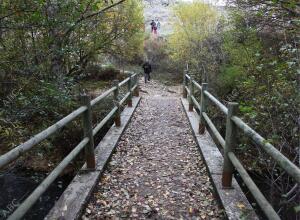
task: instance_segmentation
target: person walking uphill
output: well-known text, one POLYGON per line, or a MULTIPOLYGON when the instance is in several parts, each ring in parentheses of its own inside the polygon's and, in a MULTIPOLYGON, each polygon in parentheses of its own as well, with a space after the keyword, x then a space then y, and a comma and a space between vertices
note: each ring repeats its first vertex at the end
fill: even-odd
POLYGON ((155 33, 157 28, 156 25, 155 21, 153 19, 150 24, 151 26, 151 32, 153 33, 154 32, 155 33))
POLYGON ((150 81, 150 73, 152 72, 152 68, 149 62, 147 61, 143 64, 142 68, 144 69, 145 83, 147 83, 147 81, 150 81))

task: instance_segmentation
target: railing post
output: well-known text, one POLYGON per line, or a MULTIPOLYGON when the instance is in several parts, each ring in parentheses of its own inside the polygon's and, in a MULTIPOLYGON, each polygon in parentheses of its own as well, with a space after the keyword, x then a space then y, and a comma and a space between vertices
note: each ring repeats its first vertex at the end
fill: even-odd
POLYGON ((127 103, 128 107, 132 107, 132 90, 131 92, 132 84, 132 76, 130 75, 127 86, 128 88, 128 92, 130 93, 128 98, 127 103))
POLYGON ((139 95, 139 87, 138 76, 136 73, 135 78, 135 80, 134 80, 136 87, 134 92, 134 96, 138 97, 139 95))
POLYGON ((208 84, 206 83, 202 83, 201 97, 200 108, 201 106, 200 113, 199 130, 199 134, 204 134, 205 130, 205 120, 203 116, 203 113, 206 112, 206 107, 207 103, 206 99, 205 92, 207 90, 208 84))
POLYGON ((89 141, 85 147, 85 157, 88 170, 89 169, 95 169, 95 163, 94 144, 93 131, 92 122, 91 103, 90 96, 89 96, 85 94, 81 95, 81 104, 87 107, 87 109, 83 114, 83 122, 84 136, 89 138, 89 141))
POLYGON ((189 111, 192 112, 193 110, 193 103, 192 96, 194 96, 194 82, 192 76, 190 76, 190 82, 189 87, 190 93, 188 97, 189 107, 189 111))
POLYGON ((120 106, 118 97, 119 93, 119 81, 114 79, 113 84, 116 88, 114 91, 114 103, 117 108, 117 110, 115 114, 114 120, 116 127, 120 127, 121 126, 120 111, 120 106))
POLYGON ((185 69, 183 72, 183 89, 182 87, 183 91, 183 98, 187 98, 187 92, 185 86, 186 88, 186 76, 187 72, 185 69))
POLYGON ((233 121, 231 119, 233 116, 237 114, 238 110, 238 103, 229 102, 228 111, 226 122, 226 134, 225 139, 224 160, 223 168, 222 181, 222 187, 227 188, 231 187, 232 181, 232 177, 234 170, 234 168, 228 156, 228 152, 232 152, 235 148, 236 146, 237 132, 237 128, 233 121))

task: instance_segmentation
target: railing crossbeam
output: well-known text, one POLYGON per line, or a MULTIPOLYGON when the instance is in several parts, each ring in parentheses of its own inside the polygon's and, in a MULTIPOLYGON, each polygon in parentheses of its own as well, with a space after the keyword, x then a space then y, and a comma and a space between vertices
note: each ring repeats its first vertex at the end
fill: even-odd
POLYGON ((31 148, 40 143, 51 135, 53 134, 73 120, 83 113, 83 112, 87 110, 87 106, 82 106, 59 121, 36 135, 25 142, 16 147, 5 154, 0 156, 0 169, 15 160, 20 156, 31 149, 31 148))
POLYGON ((200 110, 199 117, 200 115, 199 124, 199 133, 203 134, 205 130, 205 121, 216 138, 224 149, 224 159, 222 181, 223 188, 230 188, 231 186, 233 176, 234 168, 236 168, 245 183, 265 214, 270 219, 280 219, 276 212, 257 187, 240 162, 233 152, 236 147, 238 129, 242 130, 246 136, 247 136, 254 142, 260 146, 267 154, 273 158, 276 163, 292 177, 293 177, 297 184, 300 184, 300 169, 277 149, 273 145, 269 143, 249 126, 238 117, 234 115, 238 112, 238 103, 229 103, 229 109, 210 93, 207 90, 207 84, 202 82, 202 87, 187 74, 184 74, 183 81, 183 97, 186 99, 185 92, 187 95, 189 106, 189 111, 193 110, 193 106, 200 110), (224 139, 206 113, 207 100, 209 100, 223 112, 226 116, 226 136, 224 141, 224 139), (200 105, 194 96, 194 86, 201 91, 201 98, 200 105), (187 85, 189 80, 189 88, 187 85))
POLYGON ((214 135, 217 139, 222 147, 225 148, 225 141, 224 139, 219 132, 213 123, 210 119, 208 115, 204 112, 202 114, 204 119, 214 135))
POLYGON ((85 95, 81 95, 81 102, 83 106, 80 107, 65 117, 46 129, 0 157, 0 169, 12 162, 24 153, 28 151, 33 147, 41 142, 75 119, 83 113, 83 119, 84 139, 75 147, 43 181, 8 218, 10 220, 21 219, 26 213, 35 203, 39 198, 62 172, 67 166, 80 152, 85 147, 85 152, 87 168, 89 170, 95 170, 94 136, 115 114, 115 118, 114 118, 116 126, 121 126, 119 95, 119 87, 127 83, 128 88, 128 92, 122 100, 125 102, 128 98, 128 101, 132 101, 132 93, 138 94, 138 81, 137 74, 134 74, 119 83, 119 81, 114 81, 114 86, 91 101, 89 96, 85 95), (92 126, 92 112, 91 108, 112 93, 113 91, 115 106, 93 130, 92 126))
POLYGON ((22 218, 25 214, 35 203, 38 199, 47 189, 55 180, 68 165, 80 152, 85 146, 89 141, 89 140, 86 136, 68 155, 68 156, 63 159, 60 163, 43 181, 26 199, 25 201, 21 203, 19 207, 14 211, 12 215, 9 216, 8 220, 18 220, 22 218))
POLYGON ((244 182, 259 205, 262 209, 262 210, 269 219, 274 220, 280 220, 280 218, 277 214, 276 212, 261 192, 249 175, 233 152, 228 152, 228 156, 230 160, 239 173, 244 182))
POLYGON ((278 150, 271 144, 269 143, 262 137, 238 117, 234 116, 236 117, 232 117, 232 121, 250 138, 257 144, 261 147, 262 147, 264 151, 274 159, 285 171, 295 179, 297 183, 300 183, 300 171, 299 167, 298 167, 287 158, 278 150))

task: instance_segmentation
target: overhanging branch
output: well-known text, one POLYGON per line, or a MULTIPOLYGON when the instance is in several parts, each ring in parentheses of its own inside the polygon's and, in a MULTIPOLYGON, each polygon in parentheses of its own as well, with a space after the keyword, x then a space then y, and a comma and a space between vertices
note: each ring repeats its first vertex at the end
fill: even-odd
POLYGON ((76 27, 78 25, 83 21, 99 15, 112 8, 122 3, 127 0, 121 0, 104 8, 94 13, 84 16, 83 16, 75 22, 75 24, 68 29, 65 33, 64 36, 68 36, 76 27))

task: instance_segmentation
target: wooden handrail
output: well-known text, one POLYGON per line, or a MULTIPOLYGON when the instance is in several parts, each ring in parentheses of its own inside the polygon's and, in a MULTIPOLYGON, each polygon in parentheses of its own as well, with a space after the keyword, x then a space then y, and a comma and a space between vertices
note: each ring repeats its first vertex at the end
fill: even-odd
POLYGON ((128 82, 130 78, 129 77, 127 78, 121 82, 119 83, 119 87, 123 86, 124 85, 128 82))
POLYGON ((204 93, 209 99, 211 101, 226 115, 228 114, 228 110, 226 106, 224 105, 210 93, 207 91, 204 92, 204 93))
POLYGON ((95 105, 103 99, 105 98, 117 89, 115 85, 114 87, 111 88, 100 95, 91 101, 91 106, 94 106, 95 105))
POLYGON ((219 142, 222 147, 225 148, 225 141, 224 139, 217 129, 213 123, 210 119, 208 115, 204 112, 203 111, 203 116, 207 124, 210 128, 213 133, 219 142))
POLYGON ((271 144, 267 142, 267 140, 262 137, 249 126, 238 117, 234 115, 231 119, 249 138, 261 147, 262 147, 265 152, 270 156, 291 176, 299 183, 300 183, 300 169, 292 162, 287 158, 271 144))
POLYGON ((16 147, 5 154, 0 156, 0 169, 15 160, 20 156, 29 150, 34 146, 38 144, 60 129, 65 126, 70 122, 72 121, 80 115, 85 111, 86 111, 88 107, 82 106, 54 124, 36 135, 31 138, 25 142, 16 147))
POLYGON ((86 145, 89 141, 89 138, 86 137, 63 159, 58 166, 57 165, 54 169, 42 182, 20 205, 9 217, 8 220, 12 220, 21 219, 26 213, 35 203, 39 198, 48 188, 62 172, 67 166, 80 152, 86 145))
MULTIPOLYGON (((47 189, 61 173, 64 169, 79 153, 84 148, 85 148, 87 168, 92 171, 95 166, 95 159, 93 138, 108 121, 117 113, 119 118, 120 107, 125 101, 129 99, 132 92, 138 89, 138 85, 137 74, 132 74, 121 82, 117 82, 117 84, 91 101, 86 95, 82 95, 82 104, 84 105, 75 110, 54 124, 8 152, 0 156, 0 169, 14 161, 20 156, 31 149, 38 144, 81 115, 84 114, 83 120, 85 137, 61 162, 26 199, 7 219, 12 220, 21 219, 47 189), (113 92, 115 95, 115 99, 117 99, 119 87, 127 83, 131 83, 127 85, 129 90, 121 101, 117 101, 116 106, 106 115, 102 121, 92 128, 91 117, 91 108, 113 92)), ((120 126, 120 119, 119 122, 116 126, 120 126)))
MULTIPOLYGON (((204 82, 202 86, 194 80, 184 70, 183 83, 183 98, 188 98, 189 102, 189 110, 194 107, 200 110, 199 133, 204 133, 202 122, 203 124, 202 118, 204 119, 220 144, 224 149, 224 167, 222 179, 223 179, 223 187, 230 187, 233 173, 232 167, 236 168, 243 180, 258 203, 265 215, 270 219, 280 219, 280 218, 255 184, 242 165, 234 153, 234 147, 236 140, 236 129, 242 130, 244 134, 257 144, 270 156, 274 159, 276 163, 290 175, 299 185, 300 181, 300 169, 272 145, 268 142, 249 126, 231 110, 229 111, 227 107, 219 101, 219 100, 206 90, 206 85, 204 82), (207 98, 227 116, 226 131, 226 136, 225 141, 205 111, 205 99, 207 98), (195 85, 201 92, 201 99, 200 106, 195 97, 192 90, 195 85)), ((232 106, 233 102, 228 104, 232 106)))
POLYGON ((201 92, 202 88, 201 85, 197 82, 195 81, 194 80, 194 84, 201 92))

